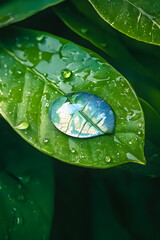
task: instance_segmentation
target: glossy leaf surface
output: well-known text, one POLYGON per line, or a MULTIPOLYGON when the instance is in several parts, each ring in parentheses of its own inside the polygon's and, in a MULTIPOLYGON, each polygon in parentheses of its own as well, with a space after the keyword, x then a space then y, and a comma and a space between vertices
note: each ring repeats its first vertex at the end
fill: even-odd
POLYGON ((0 239, 24 240, 33 239, 37 240, 41 239, 48 240, 50 235, 53 214, 54 200, 54 184, 53 161, 52 159, 36 150, 28 144, 15 133, 4 119, 0 116, 0 121, 1 141, 0 149, 1 153, 0 164, 0 206, 1 204, 0 213, 0 239))
POLYGON ((14 0, 6 0, 4 1, 0 1, 0 28, 15 22, 20 21, 36 13, 37 12, 42 10, 50 6, 52 6, 59 3, 63 1, 64 0, 40 0, 42 1, 36 0, 20 0, 22 1, 14 0))
POLYGON ((100 15, 100 16, 112 26, 118 30, 129 36, 138 40, 153 44, 160 45, 160 21, 159 17, 160 7, 160 0, 155 0, 146 1, 144 0, 140 1, 136 0, 111 0, 113 1, 107 0, 89 0, 100 15))
POLYGON ((1 84, 1 112, 4 118, 14 127, 24 122, 29 122, 28 129, 15 129, 23 138, 40 150, 63 161, 73 164, 90 167, 105 168, 115 166, 127 162, 145 163, 145 159, 143 154, 144 138, 144 119, 142 110, 134 91, 124 77, 120 74, 104 60, 94 53, 86 49, 84 49, 70 42, 45 33, 21 29, 10 29, 9 34, 7 29, 3 31, 3 37, 0 41, 0 58, 1 70, 0 74, 1 84), (101 98, 111 106, 115 115, 116 123, 114 135, 105 135, 90 139, 79 139, 67 136, 54 127, 49 117, 49 108, 56 99, 72 92, 87 92, 95 95, 101 98), (62 74, 63 69, 69 69, 72 73, 70 77, 66 79, 62 74))
POLYGON ((74 93, 71 93, 57 99, 53 102, 50 108, 50 116, 51 120, 55 126, 61 131, 66 134, 73 137, 82 138, 88 138, 106 134, 113 134, 115 126, 115 117, 113 112, 110 106, 100 98, 92 94, 83 92, 78 92, 74 93))
POLYGON ((160 51, 158 46, 150 45, 137 41, 126 36, 117 31, 104 21, 97 13, 87 1, 81 0, 81 2, 77 2, 76 0, 71 0, 71 2, 65 2, 62 4, 53 7, 54 12, 58 15, 65 24, 78 34, 84 38, 88 40, 97 47, 99 48, 98 50, 94 48, 94 51, 102 50, 104 51, 99 53, 103 56, 117 69, 128 79, 136 91, 137 95, 142 98, 148 102, 160 113, 160 109, 159 105, 160 99, 160 91, 156 86, 160 84, 159 81, 159 73, 158 66, 160 51), (87 32, 82 31, 83 29, 87 29, 87 32), (143 88, 145 83, 145 89, 143 88))

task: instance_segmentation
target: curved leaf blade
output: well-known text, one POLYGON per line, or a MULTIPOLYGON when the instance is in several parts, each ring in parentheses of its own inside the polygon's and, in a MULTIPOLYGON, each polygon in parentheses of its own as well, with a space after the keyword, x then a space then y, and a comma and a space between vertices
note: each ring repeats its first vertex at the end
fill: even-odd
POLYGON ((123 76, 119 73, 104 60, 94 53, 86 49, 84 49, 68 41, 45 33, 22 29, 10 29, 10 31, 6 30, 3 31, 3 39, 0 40, 0 53, 1 65, 0 78, 2 79, 1 88, 0 108, 3 116, 13 127, 17 126, 23 122, 28 122, 30 126, 26 129, 15 129, 24 139, 40 150, 52 156, 61 160, 75 165, 102 168, 112 167, 127 162, 135 162, 145 164, 145 159, 143 154, 144 140, 144 119, 142 110, 135 93, 130 85, 123 76), (76 139, 65 135, 55 128, 49 118, 49 107, 55 99, 72 92, 86 92, 91 93, 100 97, 109 104, 115 113, 116 120, 115 135, 96 137, 92 139, 76 139), (66 80, 61 73, 65 69, 69 69, 72 73, 71 77, 66 80))
POLYGON ((145 44, 141 42, 131 39, 112 28, 101 18, 88 2, 81 0, 81 3, 74 0, 72 0, 72 3, 66 2, 57 6, 53 7, 54 12, 58 15, 65 24, 79 35, 88 40, 97 47, 107 54, 105 58, 128 79, 136 91, 138 96, 144 99, 148 102, 160 113, 159 101, 160 101, 159 81, 158 76, 154 76, 158 70, 156 63, 159 59, 155 55, 151 56, 150 52, 155 53, 159 56, 159 47, 157 46, 145 44), (135 57, 133 53, 133 45, 139 45, 134 48, 134 53, 140 54, 140 60, 138 56, 135 57), (146 66, 144 66, 144 57, 146 61, 146 66), (87 32, 83 32, 82 29, 87 29, 87 32), (139 51, 142 48, 144 48, 143 52, 139 51), (150 58, 152 58, 152 66, 151 63, 150 58), (127 49, 128 43, 129 45, 129 49, 127 49), (150 69, 153 73, 151 75, 150 69), (145 83, 145 89, 143 88, 145 83))
POLYGON ((33 0, 35 1, 30 0, 24 1, 26 0, 17 1, 19 0, 7 0, 1 3, 0 4, 0 28, 8 25, 22 20, 42 10, 46 8, 57 4, 63 1, 65 0, 49 0, 43 1, 33 0))
POLYGON ((106 0, 100 0, 102 1, 94 0, 89 0, 90 2, 102 18, 115 28, 128 36, 134 38, 138 40, 157 45, 160 45, 160 21, 159 17, 160 7, 160 1, 150 0, 151 1, 123 0, 112 0, 114 1, 106 0))

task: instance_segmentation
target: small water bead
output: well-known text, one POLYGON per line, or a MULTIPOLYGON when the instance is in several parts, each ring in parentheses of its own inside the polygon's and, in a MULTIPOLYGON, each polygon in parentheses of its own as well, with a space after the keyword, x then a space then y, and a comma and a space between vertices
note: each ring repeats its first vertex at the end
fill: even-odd
POLYGON ((72 72, 68 69, 63 69, 61 72, 62 76, 67 79, 68 78, 71 76, 72 72))
POLYGON ((106 43, 100 43, 101 47, 105 48, 107 45, 106 43))
POLYGON ((139 131, 138 129, 138 135, 142 134, 141 133, 140 129, 139 131))
POLYGON ((114 130, 115 126, 115 117, 113 111, 109 105, 104 101, 100 98, 92 94, 84 92, 74 92, 76 93, 71 93, 61 97, 55 100, 52 104, 50 108, 49 115, 50 113, 50 118, 55 127, 65 134, 73 137, 82 138, 88 138, 106 134, 112 134, 114 130))
POLYGON ((107 163, 111 161, 111 157, 110 156, 106 156, 105 158, 105 162, 107 162, 107 163))
POLYGON ((19 125, 15 126, 15 128, 20 130, 27 129, 29 127, 29 123, 25 122, 20 123, 19 125))
POLYGON ((72 148, 71 151, 71 153, 75 153, 76 151, 76 150, 72 148))
POLYGON ((86 32, 87 34, 88 30, 87 28, 83 28, 82 27, 81 32, 85 34, 86 32))
POLYGON ((46 138, 43 139, 43 142, 46 143, 50 140, 46 137, 46 138))
POLYGON ((142 122, 138 123, 138 127, 142 128, 140 127, 142 127, 142 123, 140 123, 142 122))

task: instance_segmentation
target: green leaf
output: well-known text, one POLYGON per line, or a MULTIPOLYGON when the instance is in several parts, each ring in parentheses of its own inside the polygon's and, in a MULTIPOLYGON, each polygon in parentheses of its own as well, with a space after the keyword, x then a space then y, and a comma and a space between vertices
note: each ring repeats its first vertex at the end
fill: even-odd
POLYGON ((50 155, 63 161, 80 166, 84 166, 100 168, 106 168, 129 162, 145 163, 145 159, 143 154, 144 140, 144 119, 142 110, 135 93, 130 85, 123 76, 119 73, 103 59, 89 50, 80 47, 66 40, 45 33, 22 29, 3 30, 3 37, 0 41, 0 68, 1 90, 0 107, 2 115, 23 138, 40 150, 50 155), (60 97, 71 92, 86 92, 91 93, 100 97, 109 104, 115 113, 116 121, 115 131, 113 135, 105 135, 89 139, 82 139, 70 137, 56 129, 49 118, 49 108, 53 101, 60 97), (68 69, 73 72, 68 79, 65 79, 61 73, 64 69, 68 69), (20 130, 15 127, 23 122, 28 123, 28 128, 20 130))
MULTIPOLYGON (((160 109, 159 105, 160 99, 160 95, 159 84, 159 69, 157 63, 159 59, 159 47, 151 45, 136 41, 120 33, 114 29, 104 22, 94 10, 89 3, 84 0, 82 0, 79 2, 72 0, 72 2, 65 2, 53 8, 54 12, 58 15, 65 24, 78 34, 88 40, 97 47, 102 50, 107 54, 105 54, 102 52, 99 53, 103 56, 130 81, 132 85, 135 89, 138 96, 144 99, 148 102, 160 113, 160 109), (83 29, 87 29, 87 32, 82 31, 83 29)), ((99 52, 97 49, 93 50, 99 52)))
POLYGON ((100 16, 112 26, 121 32, 125 34, 130 37, 134 38, 138 40, 157 45, 160 45, 160 21, 159 17, 160 7, 160 1, 156 0, 145 1, 145 0, 140 1, 134 0, 112 0, 114 1, 106 0, 89 0, 100 16))
POLYGON ((0 28, 8 25, 22 20, 44 9, 48 7, 52 6, 61 2, 65 0, 41 0, 43 1, 35 0, 26 0, 28 1, 23 0, 19 1, 20 0, 6 0, 0 2, 0 28))
POLYGON ((52 159, 37 151, 20 138, 2 118, 0 118, 0 123, 1 139, 4 139, 1 141, 0 176, 0 239, 9 239, 16 240, 25 239, 23 240, 33 239, 37 240, 42 239, 49 240, 53 214, 54 198, 54 184, 53 163, 52 159))
POLYGON ((160 130, 160 117, 154 109, 147 103, 142 99, 140 99, 140 102, 142 106, 144 112, 145 118, 145 128, 146 130, 145 135, 146 133, 145 140, 145 155, 147 164, 144 166, 140 166, 138 165, 136 166, 132 164, 125 164, 120 166, 120 168, 128 170, 134 173, 137 173, 153 177, 160 177, 160 134, 159 136, 160 130))

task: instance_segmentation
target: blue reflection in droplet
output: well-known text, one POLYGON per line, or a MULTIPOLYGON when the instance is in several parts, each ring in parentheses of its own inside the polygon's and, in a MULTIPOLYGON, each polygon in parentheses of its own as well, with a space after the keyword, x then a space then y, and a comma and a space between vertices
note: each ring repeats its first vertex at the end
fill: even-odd
POLYGON ((104 101, 100 98, 92 94, 84 92, 74 92, 76 93, 71 93, 61 97, 55 100, 52 104, 50 108, 50 118, 54 125, 62 132, 70 136, 80 138, 87 138, 94 137, 99 135, 108 134, 112 134, 114 130, 115 124, 115 117, 113 111, 109 105, 104 101))

